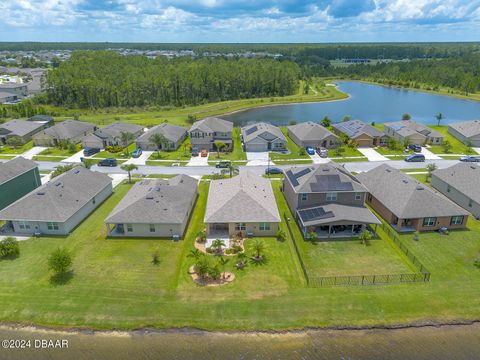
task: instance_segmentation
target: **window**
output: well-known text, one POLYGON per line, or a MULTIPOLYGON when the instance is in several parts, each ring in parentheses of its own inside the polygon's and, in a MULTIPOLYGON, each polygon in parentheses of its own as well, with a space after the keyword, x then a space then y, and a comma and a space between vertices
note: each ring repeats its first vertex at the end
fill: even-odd
POLYGON ((471 207, 473 206, 473 203, 471 199, 470 198, 468 206, 471 207))
POLYGON ((335 192, 330 192, 326 194, 326 200, 329 201, 336 201, 337 199, 337 193, 335 192))
POLYGON ((450 225, 459 225, 463 224, 464 216, 452 216, 451 220, 450 225))
POLYGON ((306 193, 302 193, 300 194, 301 200, 302 201, 307 201, 308 197, 308 194, 306 193))
POLYGON ((127 224, 127 232, 133 232, 133 228, 132 224, 127 224))
POLYGON ((244 223, 236 223, 235 226, 235 230, 238 231, 245 231, 246 229, 246 224, 244 223))
POLYGON ((423 226, 426 227, 430 227, 435 225, 436 223, 437 218, 433 217, 427 217, 429 218, 424 218, 423 222, 423 226))
POLYGON ((259 227, 260 231, 269 231, 270 229, 270 223, 260 223, 259 227))
POLYGON ((150 232, 155 232, 155 225, 153 224, 149 224, 149 228, 150 232))
POLYGON ((447 188, 447 192, 450 192, 451 190, 451 188, 448 184, 447 188))
POLYGON ((47 223, 47 229, 50 230, 59 230, 59 228, 58 223, 48 222, 47 223))
POLYGON ((25 230, 30 229, 30 226, 28 222, 23 221, 19 221, 19 228, 23 230, 25 230))
POLYGON ((362 193, 355 193, 355 200, 359 201, 360 200, 362 199, 362 193))

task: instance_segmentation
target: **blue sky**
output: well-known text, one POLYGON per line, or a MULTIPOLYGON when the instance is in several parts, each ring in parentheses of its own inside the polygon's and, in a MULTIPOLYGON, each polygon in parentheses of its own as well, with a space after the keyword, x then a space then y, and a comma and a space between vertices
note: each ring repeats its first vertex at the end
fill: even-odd
POLYGON ((385 41, 480 41, 480 0, 262 0, 202 0, 196 1, 178 0, 0 0, 0 41, 76 41, 149 42, 330 42, 385 41))

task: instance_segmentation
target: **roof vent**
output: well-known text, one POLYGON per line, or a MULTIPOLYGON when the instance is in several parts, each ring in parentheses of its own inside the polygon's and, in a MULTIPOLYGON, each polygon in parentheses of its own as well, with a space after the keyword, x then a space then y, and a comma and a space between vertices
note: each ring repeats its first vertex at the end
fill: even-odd
POLYGON ((56 187, 57 185, 57 187, 61 185, 61 182, 57 182, 55 185, 56 187))
POLYGON ((420 186, 418 186, 417 185, 416 190, 424 190, 424 187, 420 186))
POLYGON ((406 184, 408 183, 408 180, 404 179, 401 181, 406 184))
POLYGON ((37 192, 37 195, 45 195, 45 192, 37 192))
POLYGON ((329 171, 329 168, 323 168, 322 171, 327 172, 329 171))
POLYGON ((386 172, 391 173, 391 169, 388 168, 384 170, 386 170, 386 172))
POLYGON ((77 168, 74 172, 74 174, 76 174, 80 173, 80 170, 78 169, 77 168))
POLYGON ((153 196, 151 195, 147 195, 146 198, 148 200, 153 200, 153 196))

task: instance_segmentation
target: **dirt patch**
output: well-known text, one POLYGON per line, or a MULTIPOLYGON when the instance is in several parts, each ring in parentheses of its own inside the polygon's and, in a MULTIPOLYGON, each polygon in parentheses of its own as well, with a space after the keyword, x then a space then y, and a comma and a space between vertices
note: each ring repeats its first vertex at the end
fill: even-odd
POLYGON ((219 279, 215 279, 207 278, 205 279, 198 276, 194 269, 194 266, 191 266, 188 271, 193 281, 197 284, 201 286, 218 286, 225 285, 235 280, 235 274, 230 272, 222 272, 219 279))

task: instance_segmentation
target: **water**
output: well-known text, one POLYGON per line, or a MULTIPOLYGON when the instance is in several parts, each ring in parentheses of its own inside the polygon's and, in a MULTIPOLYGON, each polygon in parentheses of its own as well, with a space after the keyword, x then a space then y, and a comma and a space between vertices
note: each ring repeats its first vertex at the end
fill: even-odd
POLYGON ((327 330, 277 334, 255 333, 239 333, 233 334, 197 332, 132 333, 128 334, 103 334, 67 333, 22 329, 0 329, 0 339, 37 339, 68 340, 68 349, 46 349, 10 350, 0 349, 0 359, 74 359, 78 360, 103 359, 121 360, 146 359, 194 359, 198 360, 229 359, 289 359, 388 360, 420 359, 429 360, 449 359, 462 360, 480 359, 480 324, 475 325, 434 327, 388 330, 327 330))
POLYGON ((400 120, 403 113, 409 113, 415 121, 426 124, 436 124, 435 115, 441 112, 445 118, 440 124, 447 124, 455 121, 480 119, 480 102, 396 88, 353 82, 340 81, 337 87, 342 91, 349 94, 350 98, 344 100, 327 102, 292 104, 250 109, 222 117, 233 122, 237 125, 241 126, 261 121, 269 122, 278 125, 288 125, 291 120, 299 122, 313 121, 317 122, 325 116, 329 117, 335 122, 341 121, 345 115, 349 115, 352 119, 359 119, 369 123, 374 122, 379 123, 400 120))

